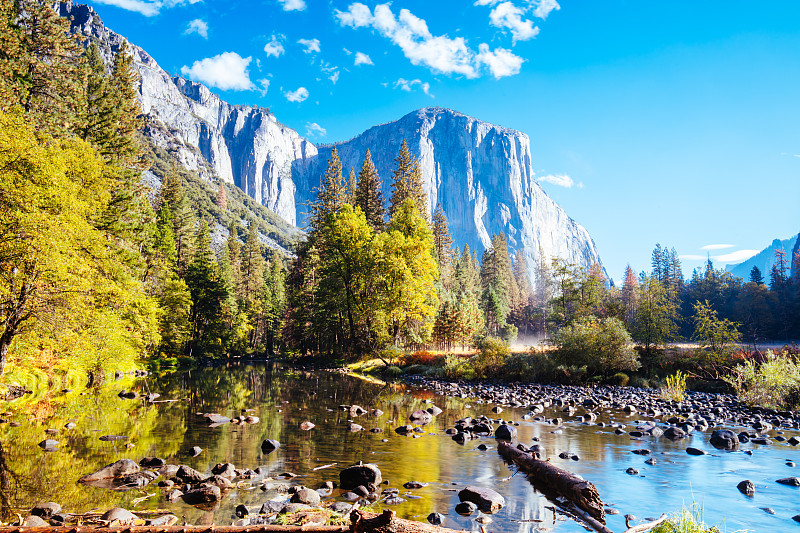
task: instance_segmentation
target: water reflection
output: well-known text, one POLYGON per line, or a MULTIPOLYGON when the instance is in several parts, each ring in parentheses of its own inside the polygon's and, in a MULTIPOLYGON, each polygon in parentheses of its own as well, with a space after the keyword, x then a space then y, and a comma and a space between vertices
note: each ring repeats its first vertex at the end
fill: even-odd
MULTIPOLYGON (((217 508, 206 511, 166 501, 154 485, 121 493, 75 483, 80 476, 122 458, 162 457, 172 464, 185 464, 206 473, 217 463, 232 462, 239 468, 265 467, 272 477, 288 472, 298 475, 291 482, 315 488, 326 481, 338 481, 338 470, 359 460, 377 463, 390 487, 398 487, 405 502, 392 507, 401 517, 423 520, 431 511, 446 514, 445 526, 479 531, 479 524, 454 512, 458 490, 469 484, 486 485, 502 493, 508 503, 487 529, 499 533, 546 531, 583 532, 581 525, 554 515, 549 502, 498 456, 493 438, 484 438, 459 445, 443 432, 461 417, 485 415, 520 421, 518 440, 529 445, 538 438, 553 462, 594 482, 604 500, 622 512, 607 518, 611 530, 625 530, 623 514, 630 513, 642 518, 676 511, 695 500, 704 506, 707 521, 714 523, 726 518, 728 531, 742 528, 772 530, 792 527, 797 489, 776 484, 773 480, 794 474, 784 462, 797 454, 789 445, 753 446, 754 454, 716 452, 702 434, 677 444, 665 439, 635 439, 595 425, 583 425, 566 418, 562 427, 521 418, 527 411, 509 408, 500 415, 491 414, 490 406, 435 396, 432 392, 326 372, 311 372, 261 364, 235 364, 226 366, 111 383, 97 389, 49 396, 46 410, 20 401, 7 403, 3 409, 22 426, 0 425, 0 509, 5 520, 41 501, 57 501, 70 513, 121 506, 134 510, 169 509, 181 519, 194 524, 232 524, 235 506, 241 503, 256 507, 279 495, 274 491, 264 492, 247 484, 234 488, 217 508), (415 438, 398 436, 393 429, 406 424, 411 411, 429 407, 428 400, 444 410, 415 438), (210 427, 202 413, 216 413, 231 418, 246 414, 259 417, 259 423, 210 427), (121 389, 160 394, 159 404, 119 398, 121 389), (758 485, 755 498, 747 499, 736 490, 736 483, 748 477, 758 485), (47 437, 60 441, 57 451, 45 453, 36 445, 47 437), (265 455, 260 444, 267 438, 281 442, 280 449, 265 455), (715 454, 695 458, 685 454, 686 445, 702 448, 715 454), (355 419, 339 406, 362 405, 367 413, 355 419), (657 464, 645 465, 646 457, 630 453, 636 448, 649 448, 657 464), (103 435, 124 435, 128 440, 105 442, 98 439, 103 435), (427 483, 423 488, 409 490, 401 486, 408 481, 427 483), (366 431, 348 432, 348 419, 362 425, 366 431), (557 458, 561 450, 580 456, 580 461, 557 458), (304 420, 317 425, 308 432, 299 428, 304 420), (624 473, 629 466, 641 471, 638 477, 624 473), (134 506, 134 500, 155 492, 154 496, 134 506), (770 506, 777 512, 771 517, 759 509, 770 506), (489 447, 484 452, 476 448, 482 442, 489 447), (193 458, 193 446, 204 449, 193 458), (370 413, 376 408, 384 412, 378 417, 370 413), (74 430, 63 427, 74 420, 74 430), (337 466, 313 470, 335 462, 337 466)), ((604 411, 598 421, 633 424, 635 417, 604 411)), ((545 411, 547 417, 563 416, 559 411, 545 411)))

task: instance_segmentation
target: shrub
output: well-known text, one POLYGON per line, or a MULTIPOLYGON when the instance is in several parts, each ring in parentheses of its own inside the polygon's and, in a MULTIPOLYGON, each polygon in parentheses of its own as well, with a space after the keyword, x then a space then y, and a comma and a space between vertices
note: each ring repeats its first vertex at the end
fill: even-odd
POLYGON ((385 372, 386 375, 390 377, 396 377, 404 374, 403 370, 399 367, 395 365, 391 365, 391 366, 386 367, 385 372))
POLYGON ((469 361, 455 354, 447 354, 444 359, 444 362, 442 370, 445 377, 449 379, 472 379, 476 376, 472 366, 469 361))
POLYGON ((582 317, 560 330, 554 335, 553 342, 557 348, 554 354, 556 360, 562 364, 578 367, 586 367, 588 373, 592 375, 596 374, 609 375, 612 371, 635 370, 639 367, 637 354, 633 349, 633 341, 621 321, 614 317, 602 319, 592 317, 582 317))
POLYGON ((630 380, 630 378, 627 374, 622 372, 618 372, 611 377, 610 382, 615 385, 622 386, 627 386, 630 380))
POLYGON ((680 402, 685 398, 686 384, 686 375, 682 372, 679 369, 675 374, 666 378, 666 384, 661 389, 661 395, 663 399, 680 402))
POLYGON ((739 397, 748 404, 774 408, 789 408, 797 405, 800 393, 800 367, 791 356, 785 353, 777 355, 770 351, 766 351, 763 362, 759 363, 751 359, 733 368, 731 375, 724 378, 734 389, 739 397))
POLYGON ((407 365, 441 366, 443 363, 444 355, 431 352, 426 350, 418 351, 403 357, 403 363, 407 365))
POLYGON ((480 342, 477 347, 478 351, 477 355, 468 360, 473 369, 476 376, 484 378, 497 375, 501 366, 510 354, 510 347, 508 342, 502 339, 494 337, 487 337, 480 342))
POLYGON ((503 363, 499 373, 506 381, 547 382, 555 381, 557 368, 555 364, 547 353, 539 353, 532 350, 527 353, 510 355, 503 363))

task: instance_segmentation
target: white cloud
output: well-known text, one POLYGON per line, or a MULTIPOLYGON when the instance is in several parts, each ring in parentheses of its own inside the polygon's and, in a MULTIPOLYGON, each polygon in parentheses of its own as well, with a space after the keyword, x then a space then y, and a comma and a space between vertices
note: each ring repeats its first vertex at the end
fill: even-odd
POLYGON ((503 48, 497 48, 491 52, 487 44, 479 44, 479 53, 476 58, 478 62, 486 65, 489 69, 492 75, 497 79, 507 76, 515 75, 519 73, 524 59, 503 48))
POLYGON ((739 263, 744 261, 752 257, 760 252, 760 250, 741 250, 733 252, 726 254, 713 257, 718 261, 724 263, 739 263))
POLYGON ((338 81, 340 74, 338 70, 336 71, 334 71, 329 77, 329 78, 333 84, 336 84, 338 81))
POLYGON ((196 81, 224 90, 251 90, 255 88, 249 77, 248 67, 253 57, 243 58, 235 52, 226 52, 213 57, 195 61, 192 67, 184 66, 180 69, 182 74, 196 81))
POLYGON ((583 184, 584 183, 580 182, 576 184, 570 176, 566 174, 550 174, 539 177, 538 180, 540 182, 544 182, 552 184, 558 186, 566 188, 573 188, 571 187, 583 188, 583 184))
POLYGON ((394 88, 399 88, 404 91, 411 92, 415 86, 419 86, 422 91, 427 95, 432 96, 429 91, 430 91, 430 84, 426 82, 422 82, 420 79, 408 80, 403 78, 399 78, 394 84, 394 88))
POLYGON ((318 124, 309 122, 306 126, 306 137, 314 137, 318 136, 323 138, 327 133, 326 129, 322 127, 318 124))
POLYGON ((533 25, 533 21, 522 19, 523 11, 510 2, 506 1, 498 5, 490 12, 490 23, 495 27, 508 29, 511 31, 514 43, 531 39, 535 37, 539 32, 539 28, 533 25))
POLYGON ((356 52, 355 57, 354 64, 355 66, 362 65, 375 65, 371 59, 368 55, 361 52, 356 52))
POLYGON ((371 14, 368 7, 360 3, 352 3, 346 12, 335 11, 335 15, 341 26, 360 27, 372 27, 400 48, 412 64, 425 66, 437 73, 463 75, 468 78, 478 78, 485 66, 497 78, 518 73, 523 60, 509 51, 499 48, 490 52, 488 45, 481 45, 479 54, 468 47, 466 40, 462 37, 451 38, 445 35, 433 35, 428 28, 426 21, 416 16, 407 9, 401 9, 397 18, 388 4, 378 4, 371 14))
POLYGON ((284 54, 285 50, 282 42, 285 36, 278 34, 273 34, 270 42, 265 45, 264 50, 268 57, 271 56, 278 57, 284 54))
POLYGON ((334 10, 334 15, 339 21, 341 26, 349 26, 354 28, 370 26, 373 20, 372 14, 369 7, 364 4, 356 2, 348 6, 348 10, 344 12, 338 10, 334 10))
POLYGON ((306 9, 305 0, 278 0, 278 3, 281 4, 284 11, 302 11, 306 9))
POLYGON ((728 244, 710 244, 701 247, 702 250, 718 250, 730 248, 732 248, 736 245, 728 244))
POLYGON ((475 4, 473 5, 480 6, 487 6, 487 5, 491 6, 496 4, 500 2, 500 0, 476 0, 475 4))
POLYGON ((162 8, 170 8, 187 4, 195 4, 202 0, 96 0, 96 3, 115 6, 128 11, 136 12, 148 17, 154 16, 159 14, 162 8))
POLYGON ((195 33, 202 37, 206 39, 208 38, 208 24, 204 21, 200 19, 191 20, 183 34, 187 35, 195 33))
POLYGON ((551 11, 560 9, 560 5, 558 4, 556 0, 539 0, 532 3, 537 7, 534 8, 533 15, 538 18, 545 19, 547 18, 551 11))
POLYGON ((291 102, 295 102, 299 103, 305 101, 309 96, 309 91, 304 87, 300 87, 294 91, 288 91, 284 92, 284 95, 287 100, 291 102))
POLYGON ((314 52, 316 53, 320 52, 320 41, 317 39, 299 39, 297 42, 305 47, 304 53, 310 53, 314 52))
POLYGON ((270 84, 270 80, 268 79, 261 79, 257 81, 259 86, 258 90, 262 97, 266 95, 268 91, 270 84))

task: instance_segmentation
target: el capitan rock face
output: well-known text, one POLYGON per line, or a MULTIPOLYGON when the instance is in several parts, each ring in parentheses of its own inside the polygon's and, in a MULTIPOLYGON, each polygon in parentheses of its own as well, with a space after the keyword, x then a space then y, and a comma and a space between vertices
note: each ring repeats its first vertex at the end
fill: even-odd
POLYGON ((409 114, 395 122, 374 127, 347 142, 318 147, 318 155, 295 163, 295 179, 298 205, 310 201, 332 151, 336 145, 346 176, 352 166, 358 173, 367 148, 371 151, 374 163, 382 179, 384 197, 389 198, 391 194, 391 173, 401 142, 404 138, 420 162, 431 213, 440 202, 449 222, 454 243, 462 247, 466 244, 480 253, 489 245, 492 234, 503 232, 507 237, 511 252, 523 247, 530 273, 541 255, 547 258, 555 256, 585 266, 601 261, 596 247, 587 231, 568 216, 566 212, 548 196, 536 181, 533 173, 530 140, 526 134, 490 124, 448 109, 438 108, 425 108, 409 114))
MULTIPOLYGON (((352 166, 358 173, 366 150, 370 148, 387 200, 391 192, 391 174, 401 141, 405 139, 420 162, 431 213, 440 202, 449 222, 454 243, 480 253, 489 245, 492 234, 504 232, 512 254, 522 247, 532 277, 537 260, 556 256, 585 267, 601 260, 591 236, 542 190, 533 174, 530 141, 526 134, 484 122, 445 108, 423 108, 388 124, 373 127, 349 141, 336 144, 346 175, 352 166)), ((147 135, 159 146, 175 154, 185 167, 210 180, 216 176, 241 188, 250 196, 292 224, 303 226, 306 221, 307 203, 312 200, 334 145, 317 146, 282 124, 267 109, 226 103, 203 85, 167 74, 142 48, 130 45, 140 79, 140 95, 143 112, 148 115, 147 135)), ((72 30, 98 43, 107 59, 121 44, 124 38, 105 27, 91 7, 66 1, 56 6, 62 16, 71 17, 72 30)))

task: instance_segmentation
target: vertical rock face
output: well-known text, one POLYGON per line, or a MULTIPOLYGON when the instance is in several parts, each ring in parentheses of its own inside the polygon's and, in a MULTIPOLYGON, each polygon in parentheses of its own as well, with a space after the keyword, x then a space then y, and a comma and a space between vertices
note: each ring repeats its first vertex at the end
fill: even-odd
MULTIPOLYGON (((209 169, 223 180, 238 186, 250 196, 292 224, 296 224, 295 188, 291 173, 292 162, 316 155, 316 147, 293 130, 281 124, 266 108, 230 105, 212 93, 203 85, 167 74, 142 48, 130 45, 140 82, 139 90, 142 110, 148 117, 149 125, 145 131, 161 147, 176 154, 186 168, 197 171, 208 180, 213 176, 209 169)), ((70 18, 73 31, 97 43, 108 60, 125 39, 106 27, 91 7, 67 2, 53 4, 62 16, 70 18)))
POLYGON ((319 147, 318 155, 295 163, 298 205, 310 201, 334 145, 337 149, 346 175, 352 166, 358 173, 367 148, 371 151, 375 165, 383 181, 383 193, 387 199, 391 194, 391 172, 403 138, 420 161, 431 213, 440 202, 448 219, 454 242, 462 247, 466 244, 480 253, 489 246, 492 235, 502 232, 508 237, 510 251, 523 250, 531 274, 540 257, 559 257, 586 267, 601 259, 587 230, 570 218, 565 211, 546 194, 536 181, 533 173, 529 137, 523 133, 489 124, 448 109, 426 108, 410 113, 396 122, 374 127, 348 142, 319 147))
MULTIPOLYGON (((492 125, 445 108, 426 108, 411 113, 395 122, 374 127, 351 140, 337 145, 346 175, 351 167, 358 171, 368 148, 383 182, 384 197, 390 198, 391 171, 403 138, 420 161, 431 211, 441 202, 455 243, 462 247, 465 243, 480 254, 489 245, 492 234, 505 233, 512 253, 522 248, 532 277, 537 260, 556 256, 585 267, 601 260, 594 243, 586 230, 570 218, 537 184, 532 170, 530 140, 524 133, 492 125)), ((142 110, 149 117, 145 132, 157 145, 176 155, 185 167, 210 180, 215 176, 242 189, 250 196, 292 224, 304 226, 309 204, 326 166, 333 145, 317 147, 280 122, 265 108, 229 105, 203 85, 167 74, 142 48, 130 45, 140 80, 139 88, 142 110)), ((98 44, 108 61, 125 39, 104 26, 91 7, 67 1, 53 4, 63 17, 70 18, 73 31, 98 44)))

